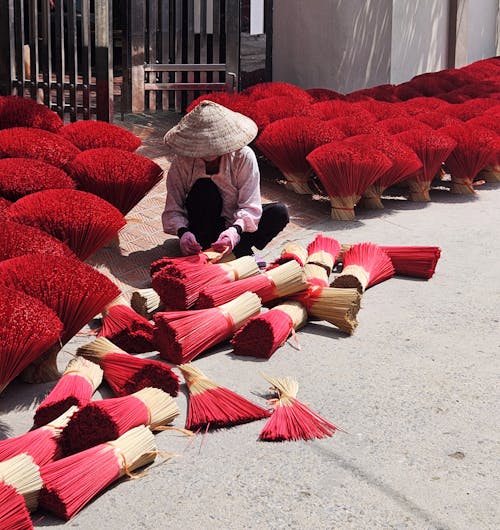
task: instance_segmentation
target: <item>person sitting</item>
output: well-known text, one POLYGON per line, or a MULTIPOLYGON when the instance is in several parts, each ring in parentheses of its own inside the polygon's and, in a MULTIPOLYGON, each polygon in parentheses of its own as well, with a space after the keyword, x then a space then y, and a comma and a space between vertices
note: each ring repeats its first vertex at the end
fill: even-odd
POLYGON ((163 229, 166 234, 178 235, 182 255, 192 255, 209 248, 217 252, 233 253, 236 257, 253 254, 252 246, 262 250, 289 222, 288 208, 283 204, 278 202, 261 205, 260 174, 255 152, 247 145, 257 136, 258 126, 249 118, 211 101, 206 100, 201 102, 176 125, 165 134, 164 139, 168 151, 174 155, 166 180, 167 193, 165 207, 162 216, 163 229))

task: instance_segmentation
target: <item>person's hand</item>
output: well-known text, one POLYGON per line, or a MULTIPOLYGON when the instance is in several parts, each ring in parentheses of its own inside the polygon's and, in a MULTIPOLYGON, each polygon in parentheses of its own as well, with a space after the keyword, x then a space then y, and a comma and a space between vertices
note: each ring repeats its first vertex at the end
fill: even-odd
POLYGON ((196 238, 192 232, 186 231, 181 237, 179 241, 180 245, 181 252, 184 256, 197 254, 197 253, 201 252, 202 248, 196 239, 196 238))
POLYGON ((224 231, 220 234, 218 239, 212 245, 213 250, 217 252, 225 252, 223 251, 231 252, 234 248, 240 241, 240 236, 237 231, 235 227, 230 227, 224 231))

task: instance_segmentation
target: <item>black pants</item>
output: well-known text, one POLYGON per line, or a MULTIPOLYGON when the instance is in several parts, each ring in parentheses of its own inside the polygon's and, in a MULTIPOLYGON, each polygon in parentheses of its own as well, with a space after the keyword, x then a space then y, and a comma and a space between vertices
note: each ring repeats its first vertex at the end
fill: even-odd
MULTIPOLYGON (((197 180, 189 192, 186 199, 186 208, 188 216, 189 229, 196 237, 203 249, 209 248, 218 238, 221 232, 225 230, 225 220, 221 216, 223 202, 219 190, 214 182, 209 178, 202 178, 197 180)), ((289 222, 288 208, 283 203, 269 203, 262 206, 263 210, 257 231, 253 232, 243 232, 239 244, 232 250, 236 257, 252 254, 252 246, 262 250, 289 222)))

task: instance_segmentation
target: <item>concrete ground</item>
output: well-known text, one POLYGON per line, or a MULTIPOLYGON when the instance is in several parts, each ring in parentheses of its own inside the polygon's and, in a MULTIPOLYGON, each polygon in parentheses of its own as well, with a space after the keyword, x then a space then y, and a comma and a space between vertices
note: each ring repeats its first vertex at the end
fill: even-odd
MULTIPOLYGON (((384 212, 358 212, 355 222, 331 221, 327 203, 291 193, 266 176, 261 183, 265 200, 285 200, 293 218, 285 232, 262 253, 269 260, 278 255, 284 242, 294 240, 306 245, 319 231, 345 242, 369 241, 397 245, 439 245, 443 254, 431 281, 396 277, 365 292, 357 332, 349 338, 323 322, 310 323, 297 334, 301 349, 290 340, 267 361, 236 357, 225 343, 194 361, 213 380, 263 405, 268 385, 259 373, 296 377, 300 384, 299 399, 344 430, 327 439, 309 442, 264 443, 256 441, 264 420, 190 439, 167 431, 156 436, 159 449, 179 455, 167 463, 156 462, 142 479, 121 481, 90 503, 76 518, 67 524, 42 513, 34 514, 35 527, 99 529, 311 529, 492 529, 500 527, 498 506, 499 442, 498 384, 500 343, 500 237, 500 186, 484 184, 475 197, 452 196, 445 188, 432 191, 432 204, 409 203, 399 196, 386 199, 384 212)), ((166 250, 159 220, 164 198, 163 181, 127 216, 129 222, 120 237, 120 246, 103 249, 89 261, 118 281, 125 293, 148 284, 148 264, 166 250)), ((30 428, 34 409, 53 384, 31 385, 14 382, 0 397, 0 438, 23 433, 30 428)), ((161 154, 161 135, 178 116, 138 116, 123 125, 141 135, 145 145, 138 151, 168 168, 168 162, 161 154)), ((186 403, 184 389, 177 400, 182 413, 174 424, 184 426, 186 403)), ((64 350, 71 352, 90 338, 79 334, 64 350)), ((61 369, 70 360, 68 353, 59 354, 61 369)), ((104 384, 95 396, 110 396, 104 384)))

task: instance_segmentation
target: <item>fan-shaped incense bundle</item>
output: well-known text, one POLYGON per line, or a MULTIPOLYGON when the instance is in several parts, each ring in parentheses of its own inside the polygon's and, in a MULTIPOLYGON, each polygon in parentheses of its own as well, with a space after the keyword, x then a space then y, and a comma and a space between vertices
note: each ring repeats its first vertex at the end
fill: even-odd
POLYGON ((368 111, 379 121, 386 119, 401 117, 406 115, 406 111, 398 105, 384 101, 369 99, 370 100, 360 101, 357 104, 358 106, 363 108, 368 111))
POLYGON ((246 278, 255 275, 259 273, 259 269, 254 259, 250 256, 244 256, 228 263, 205 265, 188 269, 190 274, 186 274, 181 278, 172 277, 167 268, 161 270, 154 275, 152 279, 152 286, 159 295, 161 300, 168 308, 180 310, 190 308, 196 303, 199 292, 202 288, 214 284, 222 284, 232 282, 242 278, 246 278))
POLYGON ((76 406, 80 408, 85 405, 90 401, 93 394, 102 381, 103 373, 99 365, 81 358, 76 358, 71 360, 56 385, 36 409, 34 417, 34 426, 39 427, 48 424, 65 412, 71 406, 76 406))
POLYGON ((60 436, 60 445, 65 456, 79 452, 88 448, 117 438, 131 429, 140 425, 149 426, 152 430, 156 427, 170 423, 180 413, 177 405, 169 395, 157 388, 146 388, 127 396, 94 401, 75 412, 60 436))
POLYGON ((292 301, 288 301, 278 305, 266 312, 251 318, 235 333, 231 341, 231 345, 233 346, 234 354, 244 356, 250 356, 260 358, 270 358, 277 349, 285 342, 292 331, 296 330, 307 322, 307 314, 306 310, 302 304, 292 301))
POLYGON ((250 104, 249 98, 241 92, 237 93, 235 92, 231 93, 227 92, 210 92, 212 93, 203 94, 191 102, 188 106, 186 110, 187 113, 194 109, 202 101, 207 100, 215 102, 235 112, 244 113, 250 104))
POLYGON ((431 182, 437 174, 442 164, 456 146, 456 141, 447 135, 430 129, 409 130, 395 135, 395 139, 404 143, 410 147, 417 155, 423 164, 423 168, 410 178, 407 179, 410 189, 409 199, 413 201, 422 202, 430 201, 429 191, 431 182))
POLYGON ((154 461, 157 453, 153 434, 142 425, 130 430, 115 440, 107 442, 43 466, 40 471, 44 486, 40 495, 40 506, 61 518, 67 520, 71 519, 94 497, 101 491, 119 478, 154 461))
POLYGON ((319 265, 325 269, 328 278, 332 271, 337 257, 340 252, 340 244, 336 239, 325 236, 322 234, 317 234, 314 240, 308 244, 307 249, 308 256, 307 259, 307 264, 312 264, 319 265))
POLYGON ((454 125, 462 123, 460 119, 440 111, 429 111, 417 115, 416 117, 420 122, 425 124, 429 126, 435 130, 445 126, 454 125))
POLYGON ((75 157, 81 151, 70 142, 58 135, 48 131, 34 128, 16 127, 12 128, 0 130, 0 157, 17 158, 29 158, 43 161, 57 167, 62 168, 75 157))
POLYGON ((50 189, 76 189, 76 183, 66 172, 61 169, 39 160, 24 158, 6 158, 0 160, 0 194, 11 201, 15 201, 24 196, 39 191, 50 189))
POLYGON ((378 180, 384 173, 388 171, 392 164, 388 157, 379 151, 369 148, 358 149, 344 142, 332 142, 316 149, 309 154, 307 158, 315 170, 330 197, 332 218, 343 220, 349 220, 354 219, 354 207, 368 187, 378 180))
POLYGON ((8 384, 34 361, 38 360, 43 354, 57 343, 62 333, 63 325, 53 310, 45 305, 40 301, 20 291, 4 287, 2 291, 2 300, 0 304, 0 392, 2 392, 8 384))
POLYGON ((302 290, 306 287, 305 277, 301 266, 294 260, 292 260, 253 277, 222 285, 210 285, 199 292, 196 308, 203 309, 219 306, 232 300, 238 296, 246 292, 252 292, 257 294, 264 303, 296 293, 302 290))
POLYGON ((49 234, 37 228, 10 221, 0 221, 0 261, 27 254, 45 253, 59 256, 74 257, 74 253, 63 243, 49 234))
MULTIPOLYGON (((21 290, 30 296, 40 300, 55 312, 64 325, 64 329, 61 335, 60 344, 63 345, 110 302, 117 297, 120 291, 108 278, 93 268, 76 259, 46 254, 33 254, 13 258, 0 262, 0 285, 21 290)), ((30 366, 31 373, 24 375, 34 381, 52 380, 59 377, 56 362, 58 348, 48 355, 40 357, 38 366, 30 366)))
POLYGON ((36 192, 20 199, 9 208, 5 214, 8 220, 40 228, 68 245, 73 252, 82 260, 86 259, 116 236, 118 232, 126 223, 124 217, 114 206, 97 196, 83 191, 73 190, 54 190, 36 192))
POLYGON ((179 386, 179 378, 166 363, 133 356, 122 350, 103 336, 88 344, 78 348, 77 354, 99 364, 104 372, 104 377, 116 396, 125 396, 147 387, 159 388, 174 397, 178 394, 179 386))
MULTIPOLYGON (((292 117, 311 116, 311 106, 301 98, 297 98, 294 96, 282 96, 273 96, 260 99, 256 101, 251 101, 244 113, 246 115, 255 121, 260 131, 273 122, 282 119, 292 117)), ((306 94, 306 98, 312 98, 306 94)))
POLYGON ((10 207, 12 203, 6 199, 0 196, 0 221, 2 218, 2 213, 10 207))
POLYGON ((246 88, 240 93, 254 101, 279 96, 292 97, 296 99, 301 100, 305 103, 309 103, 313 101, 312 96, 305 90, 295 85, 289 83, 277 81, 268 82, 258 83, 246 88))
POLYGON ((376 117, 366 109, 356 103, 338 100, 328 100, 311 104, 311 113, 319 118, 323 120, 331 120, 339 118, 349 117, 354 120, 367 123, 374 122, 376 121, 376 117))
POLYGON ((481 98, 475 97, 457 105, 451 105, 445 109, 447 113, 458 118, 463 121, 466 121, 479 116, 483 115, 486 110, 497 107, 500 103, 497 99, 489 98, 481 98))
POLYGON ((23 496, 17 491, 15 487, 5 483, 0 480, 0 528, 6 529, 25 530, 31 530, 34 528, 23 496))
POLYGON ((98 148, 85 151, 76 156, 68 166, 68 171, 79 184, 82 190, 90 192, 104 199, 114 206, 125 216, 162 178, 163 171, 159 165, 144 156, 121 149, 111 148, 98 148))
POLYGON ((500 136, 498 136, 489 144, 494 154, 490 158, 485 166, 478 175, 479 179, 483 179, 487 182, 491 183, 496 182, 500 182, 500 136))
POLYGON ((360 243, 350 247, 348 251, 343 254, 343 269, 340 275, 332 282, 332 287, 345 288, 356 288, 361 294, 368 288, 374 285, 390 278, 395 274, 394 268, 389 257, 379 246, 372 243, 360 243))
POLYGON ((397 106, 401 106, 410 116, 417 116, 422 113, 427 112, 440 110, 441 111, 446 112, 446 109, 450 107, 449 103, 439 98, 430 96, 432 97, 418 97, 407 100, 397 106))
POLYGON ((130 304, 133 309, 139 314, 145 318, 150 318, 154 312, 162 308, 163 305, 159 296, 153 288, 144 288, 132 292, 130 304))
POLYGON ((429 279, 433 276, 436 266, 441 254, 441 248, 434 246, 379 246, 390 258, 396 274, 401 275, 429 279))
POLYGON ((272 385, 272 389, 278 397, 271 401, 274 411, 259 435, 259 440, 268 441, 311 440, 331 437, 338 428, 334 425, 310 409, 296 398, 299 386, 297 381, 290 377, 278 378, 263 376, 272 385))
POLYGON ((97 336, 107 338, 122 349, 132 353, 140 353, 149 352, 154 349, 152 342, 153 325, 144 317, 140 315, 130 307, 124 297, 121 295, 115 300, 106 306, 102 313, 102 326, 97 336))
POLYGON ((58 133, 71 142, 82 151, 97 148, 117 148, 132 152, 139 148, 142 140, 139 137, 123 128, 103 121, 83 120, 64 125, 58 133))
POLYGON ((351 116, 346 116, 325 121, 325 124, 329 127, 334 127, 338 129, 343 133, 344 137, 349 137, 361 134, 365 134, 376 133, 378 130, 377 123, 373 120, 364 121, 353 120, 351 116))
POLYGON ((227 339, 252 316, 259 313, 261 306, 261 302, 258 296, 253 293, 246 292, 229 302, 218 307, 201 310, 195 310, 184 312, 160 312, 153 315, 156 326, 154 332, 154 342, 162 358, 175 364, 188 363, 201 353, 218 343, 227 339))
POLYGON ((59 131, 63 125, 62 121, 57 114, 57 113, 29 98, 8 95, 10 96, 0 96, 0 129, 7 129, 19 127, 42 129, 55 133, 59 131))
POLYGON ((376 125, 381 132, 393 135, 406 131, 417 129, 429 130, 431 128, 429 126, 415 118, 407 116, 402 117, 390 118, 379 121, 376 125))
POLYGON ((75 405, 67 409, 63 414, 48 424, 19 436, 0 441, 0 462, 4 461, 20 454, 26 454, 31 457, 35 464, 39 466, 60 458, 61 453, 58 441, 60 434, 77 408, 75 405))
POLYGON ((342 99, 344 96, 340 93, 330 89, 318 87, 306 89, 306 92, 311 96, 317 101, 324 101, 334 99, 342 99))
POLYGON ((200 370, 191 364, 183 364, 178 367, 183 375, 189 390, 189 402, 186 423, 186 429, 196 430, 204 428, 216 429, 246 423, 264 418, 269 416, 269 412, 230 390, 217 384, 211 380, 200 370))

